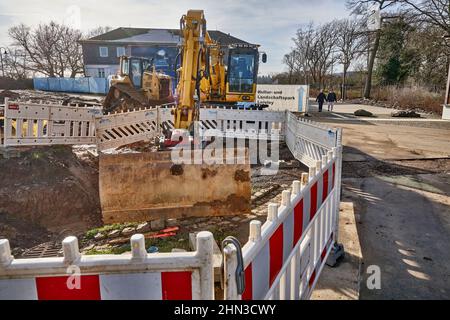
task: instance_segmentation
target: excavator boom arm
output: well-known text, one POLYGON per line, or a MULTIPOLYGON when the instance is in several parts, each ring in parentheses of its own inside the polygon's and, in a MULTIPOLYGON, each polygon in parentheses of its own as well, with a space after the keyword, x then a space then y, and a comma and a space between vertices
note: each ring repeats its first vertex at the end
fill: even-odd
POLYGON ((200 56, 204 53, 204 44, 206 33, 206 21, 202 10, 189 10, 187 14, 182 17, 180 21, 181 31, 183 40, 182 49, 182 63, 180 81, 177 88, 177 92, 179 99, 175 112, 175 120, 174 124, 176 129, 188 129, 192 122, 198 119, 195 109, 195 103, 194 98, 199 80, 199 68, 200 60, 204 57, 200 56))

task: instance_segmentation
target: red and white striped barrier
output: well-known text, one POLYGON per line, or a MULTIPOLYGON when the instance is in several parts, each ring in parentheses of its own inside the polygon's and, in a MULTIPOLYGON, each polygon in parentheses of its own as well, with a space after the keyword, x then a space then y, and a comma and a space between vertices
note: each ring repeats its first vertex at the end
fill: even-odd
POLYGON ((77 240, 74 236, 66 238, 63 242, 64 257, 60 258, 14 259, 11 254, 8 240, 4 239, 0 240, 0 300, 24 299, 29 300, 101 300, 132 299, 143 300, 189 300, 194 299, 209 300, 214 299, 213 272, 213 235, 209 232, 200 232, 197 236, 197 251, 184 253, 168 253, 146 254, 144 236, 139 234, 132 236, 131 241, 132 254, 116 256, 111 255, 83 256, 79 253, 77 240))
POLYGON ((335 227, 336 211, 336 162, 338 157, 336 148, 318 163, 316 168, 310 170, 309 179, 307 174, 302 175, 302 181, 294 181, 292 191, 283 191, 281 206, 277 204, 270 204, 268 208, 268 219, 263 225, 258 221, 251 221, 250 226, 250 235, 249 240, 242 250, 245 272, 245 289, 242 296, 238 295, 233 275, 236 265, 236 252, 233 246, 226 246, 225 251, 225 267, 227 276, 225 298, 231 299, 255 300, 272 298, 279 299, 296 299, 304 295, 300 287, 301 281, 313 279, 311 284, 315 284, 314 280, 319 274, 333 243, 333 232, 335 227))

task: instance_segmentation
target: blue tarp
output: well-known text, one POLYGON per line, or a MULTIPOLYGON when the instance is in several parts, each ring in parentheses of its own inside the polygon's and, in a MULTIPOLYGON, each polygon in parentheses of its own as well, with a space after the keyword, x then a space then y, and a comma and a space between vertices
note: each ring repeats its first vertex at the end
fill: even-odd
POLYGON ((49 91, 61 92, 78 93, 86 93, 105 94, 108 92, 109 88, 108 82, 106 78, 83 77, 79 78, 33 78, 34 89, 38 90, 49 91))
POLYGON ((49 89, 48 83, 48 79, 46 78, 34 78, 33 81, 33 85, 35 89, 39 90, 48 91, 49 89))

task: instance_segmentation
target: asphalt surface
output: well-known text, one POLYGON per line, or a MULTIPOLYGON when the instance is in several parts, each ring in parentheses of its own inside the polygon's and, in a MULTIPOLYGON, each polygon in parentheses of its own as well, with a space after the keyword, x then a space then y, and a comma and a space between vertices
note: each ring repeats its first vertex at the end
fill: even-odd
MULTIPOLYGON (((360 241, 362 257, 360 262, 359 285, 359 299, 450 299, 450 208, 450 129, 434 127, 432 119, 426 127, 406 121, 406 125, 366 122, 351 123, 338 116, 349 117, 343 112, 339 114, 339 107, 335 108, 337 115, 332 119, 324 113, 318 115, 312 106, 312 120, 326 122, 331 126, 343 128, 344 147, 343 180, 343 202, 353 203, 356 226, 353 236, 349 237, 360 241), (380 288, 374 288, 369 284, 374 284, 372 274, 373 266, 380 269, 380 288)), ((334 299, 345 298, 342 288, 335 291, 334 299)), ((381 110, 380 114, 385 116, 388 110, 381 110)), ((366 108, 366 106, 353 106, 352 108, 366 108)), ((351 109, 345 106, 341 111, 351 109)), ((328 284, 321 283, 322 288, 328 284)))

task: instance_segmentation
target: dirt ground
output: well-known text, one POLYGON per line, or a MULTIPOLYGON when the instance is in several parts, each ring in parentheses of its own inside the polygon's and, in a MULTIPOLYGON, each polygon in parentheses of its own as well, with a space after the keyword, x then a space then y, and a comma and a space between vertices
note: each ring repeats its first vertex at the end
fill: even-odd
POLYGON ((28 147, 1 149, 0 157, 0 236, 9 239, 13 248, 28 248, 39 243, 51 240, 60 241, 65 235, 74 234, 101 224, 100 206, 98 196, 98 174, 95 160, 78 158, 69 146, 54 146, 50 147, 28 147))

